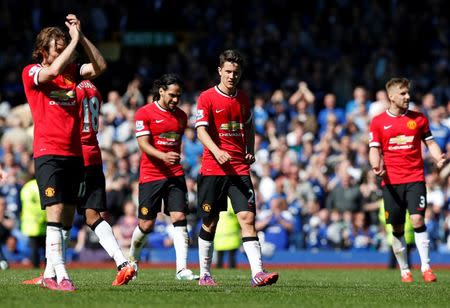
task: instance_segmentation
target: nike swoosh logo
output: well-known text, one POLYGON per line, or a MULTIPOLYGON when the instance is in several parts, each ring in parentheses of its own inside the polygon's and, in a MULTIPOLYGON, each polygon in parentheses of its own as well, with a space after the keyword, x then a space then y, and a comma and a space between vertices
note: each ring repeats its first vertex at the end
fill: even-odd
POLYGON ((384 126, 385 131, 386 130, 392 127, 392 125, 387 125, 389 126, 384 126))
POLYGON ((220 113, 221 112, 225 110, 223 109, 217 110, 216 108, 216 113, 220 113))
POLYGON ((155 120, 156 123, 160 123, 164 121, 165 120, 155 120))

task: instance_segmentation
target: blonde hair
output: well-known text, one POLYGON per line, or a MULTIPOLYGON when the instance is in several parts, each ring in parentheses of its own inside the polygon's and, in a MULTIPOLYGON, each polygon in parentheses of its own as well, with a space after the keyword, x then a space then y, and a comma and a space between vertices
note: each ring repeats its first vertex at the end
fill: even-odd
POLYGON ((392 78, 386 83, 385 87, 387 92, 393 87, 397 86, 401 87, 405 87, 410 88, 411 82, 406 78, 400 77, 402 78, 392 78))

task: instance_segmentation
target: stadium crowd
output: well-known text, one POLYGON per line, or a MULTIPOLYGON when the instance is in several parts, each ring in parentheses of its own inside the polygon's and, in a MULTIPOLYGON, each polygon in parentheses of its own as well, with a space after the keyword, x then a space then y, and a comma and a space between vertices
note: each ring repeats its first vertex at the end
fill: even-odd
MULTIPOLYGON (((3 0, 0 27, 5 36, 0 54, 1 89, 0 120, 0 163, 9 176, 0 187, 0 239, 6 259, 23 263, 30 259, 29 238, 22 222, 26 202, 36 202, 23 188, 34 176, 32 153, 33 124, 19 75, 30 56, 32 38, 43 26, 60 24, 51 16, 63 16, 70 9, 86 20, 85 29, 98 44, 119 47, 122 56, 108 63, 110 68, 96 83, 104 95, 98 137, 102 152, 107 188, 108 218, 122 247, 128 250, 132 233, 137 223, 139 153, 134 131, 135 109, 152 100, 148 93, 153 78, 165 72, 176 72, 182 76, 186 84, 181 106, 188 116, 189 124, 183 140, 182 159, 186 174, 190 211, 188 219, 193 247, 199 227, 196 212, 196 183, 202 146, 196 137, 194 127, 197 95, 214 81, 217 53, 224 48, 238 48, 246 56, 247 64, 241 83, 251 98, 256 129, 256 162, 252 166, 252 176, 257 199, 257 226, 264 241, 263 252, 291 249, 326 250, 370 250, 389 251, 385 229, 378 219, 382 207, 380 185, 368 164, 368 126, 372 117, 385 109, 388 103, 383 84, 392 76, 404 75, 413 81, 411 106, 427 114, 433 135, 444 152, 450 150, 450 75, 449 52, 450 28, 447 14, 448 4, 442 0, 414 3, 403 1, 323 1, 295 3, 303 8, 294 10, 290 1, 250 1, 234 6, 231 1, 191 1, 181 4, 175 1, 132 1, 137 5, 126 7, 116 0, 90 1, 34 1, 31 9, 24 9, 28 2, 3 0), (129 31, 150 30, 177 32, 177 42, 173 46, 144 48, 121 46, 121 38, 129 31), (178 18, 169 18, 175 11, 178 18)), ((426 222, 433 250, 450 250, 450 170, 435 170, 424 148, 428 204, 426 222)), ((72 232, 73 259, 108 258, 90 229, 84 226, 81 217, 77 217, 72 232)), ((172 246, 170 222, 161 217, 148 241, 151 248, 165 248, 172 246)))

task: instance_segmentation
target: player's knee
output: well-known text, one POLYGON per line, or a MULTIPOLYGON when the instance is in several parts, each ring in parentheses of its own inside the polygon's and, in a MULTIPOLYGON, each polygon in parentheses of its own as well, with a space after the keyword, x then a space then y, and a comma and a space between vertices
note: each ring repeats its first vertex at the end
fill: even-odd
POLYGON ((46 206, 47 221, 56 222, 61 223, 63 218, 63 204, 61 203, 57 203, 59 204, 54 204, 46 206))
POLYGON ((186 220, 186 216, 185 213, 181 212, 171 212, 170 215, 172 223, 175 224, 177 222, 185 221, 186 220))
POLYGON ((96 211, 91 209, 86 209, 85 214, 85 216, 86 224, 92 228, 92 227, 97 221, 102 220, 102 219, 99 212, 96 211))
POLYGON ((152 232, 154 225, 154 220, 140 220, 139 222, 139 226, 140 230, 144 233, 148 233, 152 232))
POLYGON ((255 222, 255 217, 254 213, 246 211, 242 212, 239 212, 237 216, 238 216, 238 219, 241 226, 243 228, 246 226, 253 226, 255 222))
POLYGON ((419 228, 425 225, 424 218, 420 215, 412 215, 410 216, 411 220, 411 223, 414 229, 415 228, 419 228))

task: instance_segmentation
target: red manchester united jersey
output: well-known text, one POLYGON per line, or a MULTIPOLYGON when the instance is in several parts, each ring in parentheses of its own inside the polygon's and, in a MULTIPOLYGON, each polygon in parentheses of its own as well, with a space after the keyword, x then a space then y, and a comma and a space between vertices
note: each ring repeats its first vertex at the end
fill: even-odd
POLYGON ((231 157, 231 161, 221 165, 216 160, 213 154, 205 146, 202 161, 200 173, 204 175, 249 175, 249 164, 245 162, 246 144, 244 130, 244 124, 248 123, 251 119, 250 103, 248 98, 243 91, 239 91, 233 96, 226 95, 216 86, 201 93, 198 99, 196 122, 195 127, 203 126, 207 126, 208 133, 217 146, 222 150, 227 152, 231 157))
POLYGON ((99 121, 99 114, 102 102, 102 96, 94 85, 89 80, 81 81, 76 88, 77 101, 81 106, 81 139, 84 162, 84 166, 98 165, 102 164, 101 151, 98 143, 97 136, 99 121))
MULTIPOLYGON (((187 114, 178 107, 173 111, 166 110, 159 106, 157 102, 153 102, 138 109, 135 116, 135 125, 136 137, 149 136, 151 145, 158 150, 164 152, 174 152, 181 153, 181 142, 187 123, 187 114)), ((140 183, 144 183, 167 178, 185 175, 181 164, 168 165, 161 160, 143 153, 142 154, 140 165, 140 183)))
POLYGON ((422 148, 421 141, 429 140, 433 139, 427 118, 421 113, 409 111, 402 115, 396 116, 387 111, 373 118, 370 127, 369 147, 378 147, 381 149, 386 170, 386 175, 384 178, 384 183, 389 184, 401 184, 421 181, 425 181, 422 154, 422 148))
POLYGON ((22 74, 22 79, 27 100, 30 106, 34 123, 34 136, 33 149, 35 158, 45 155, 78 156, 82 156, 80 136, 80 127, 79 106, 76 100, 76 83, 79 78, 79 70, 78 66, 74 64, 68 65, 60 75, 52 81, 42 84, 38 84, 38 77, 39 73, 42 68, 41 64, 31 64, 24 68, 22 74))

